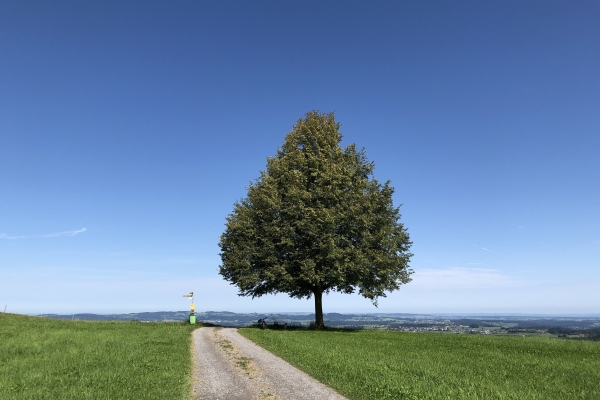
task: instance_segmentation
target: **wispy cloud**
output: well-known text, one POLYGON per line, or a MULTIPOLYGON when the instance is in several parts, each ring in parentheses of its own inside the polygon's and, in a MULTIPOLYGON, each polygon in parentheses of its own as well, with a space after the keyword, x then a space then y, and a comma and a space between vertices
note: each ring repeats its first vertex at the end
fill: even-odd
POLYGON ((423 287, 429 289, 478 289, 522 286, 523 282, 509 275, 504 274, 499 271, 494 269, 474 268, 447 268, 445 269, 424 269, 416 271, 413 277, 412 285, 423 287))
POLYGON ((497 252, 485 247, 480 246, 476 244, 471 243, 473 244, 471 245, 479 248, 479 249, 490 252, 496 254, 500 255, 501 254, 497 252))
POLYGON ((58 232, 54 233, 41 235, 19 236, 12 236, 5 233, 0 234, 0 239, 4 239, 13 240, 17 239, 38 238, 49 238, 65 236, 74 236, 81 233, 86 231, 88 228, 82 228, 78 230, 58 232))
POLYGON ((7 233, 3 233, 1 234, 0 235, 0 239, 9 239, 7 240, 22 239, 27 237, 25 236, 12 236, 5 234, 7 233))
POLYGON ((44 235, 40 235, 40 237, 47 238, 53 237, 68 236, 74 236, 87 230, 87 228, 83 228, 81 229, 72 231, 68 231, 60 232, 44 235))

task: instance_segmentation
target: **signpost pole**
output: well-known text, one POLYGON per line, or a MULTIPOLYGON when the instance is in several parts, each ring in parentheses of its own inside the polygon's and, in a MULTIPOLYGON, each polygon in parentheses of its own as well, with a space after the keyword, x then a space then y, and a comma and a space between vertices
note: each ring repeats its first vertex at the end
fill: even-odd
POLYGON ((194 299, 194 294, 195 293, 191 292, 188 294, 182 296, 185 298, 191 299, 192 302, 190 308, 189 321, 192 325, 196 324, 196 317, 194 299))

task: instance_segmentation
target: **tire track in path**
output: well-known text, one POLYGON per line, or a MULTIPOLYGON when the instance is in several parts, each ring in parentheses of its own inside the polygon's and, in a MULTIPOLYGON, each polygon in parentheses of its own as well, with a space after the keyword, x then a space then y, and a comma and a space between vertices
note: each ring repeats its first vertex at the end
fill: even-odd
POLYGON ((198 329, 193 332, 194 364, 193 399, 198 400, 336 400, 346 400, 344 397, 277 357, 240 335, 235 328, 205 328, 198 329))

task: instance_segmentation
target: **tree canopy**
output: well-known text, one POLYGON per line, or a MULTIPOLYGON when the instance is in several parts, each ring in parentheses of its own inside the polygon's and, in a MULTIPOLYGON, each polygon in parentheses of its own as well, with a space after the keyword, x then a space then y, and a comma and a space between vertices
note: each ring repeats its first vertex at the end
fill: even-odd
POLYGON ((221 259, 220 273, 225 279, 239 288, 239 295, 257 297, 268 294, 285 293, 294 298, 315 298, 316 326, 323 327, 322 295, 334 291, 349 294, 357 291, 377 305, 377 299, 409 282, 412 271, 409 267, 411 241, 406 229, 400 221, 399 207, 393 207, 392 195, 394 191, 389 181, 381 185, 373 176, 374 164, 367 160, 365 149, 357 150, 354 144, 341 148, 342 135, 333 113, 324 114, 311 110, 295 125, 273 157, 267 158, 266 170, 260 172, 260 177, 248 187, 248 196, 235 203, 233 212, 227 217, 226 228, 220 239, 221 259))

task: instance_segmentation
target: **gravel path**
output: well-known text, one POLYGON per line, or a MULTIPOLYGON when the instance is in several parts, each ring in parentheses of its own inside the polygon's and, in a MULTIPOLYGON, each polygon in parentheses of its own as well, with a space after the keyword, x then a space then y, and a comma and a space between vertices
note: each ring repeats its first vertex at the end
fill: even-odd
POLYGON ((193 331, 194 359, 193 399, 212 400, 322 400, 346 400, 342 396, 299 370, 238 334, 235 328, 201 328, 193 331))

